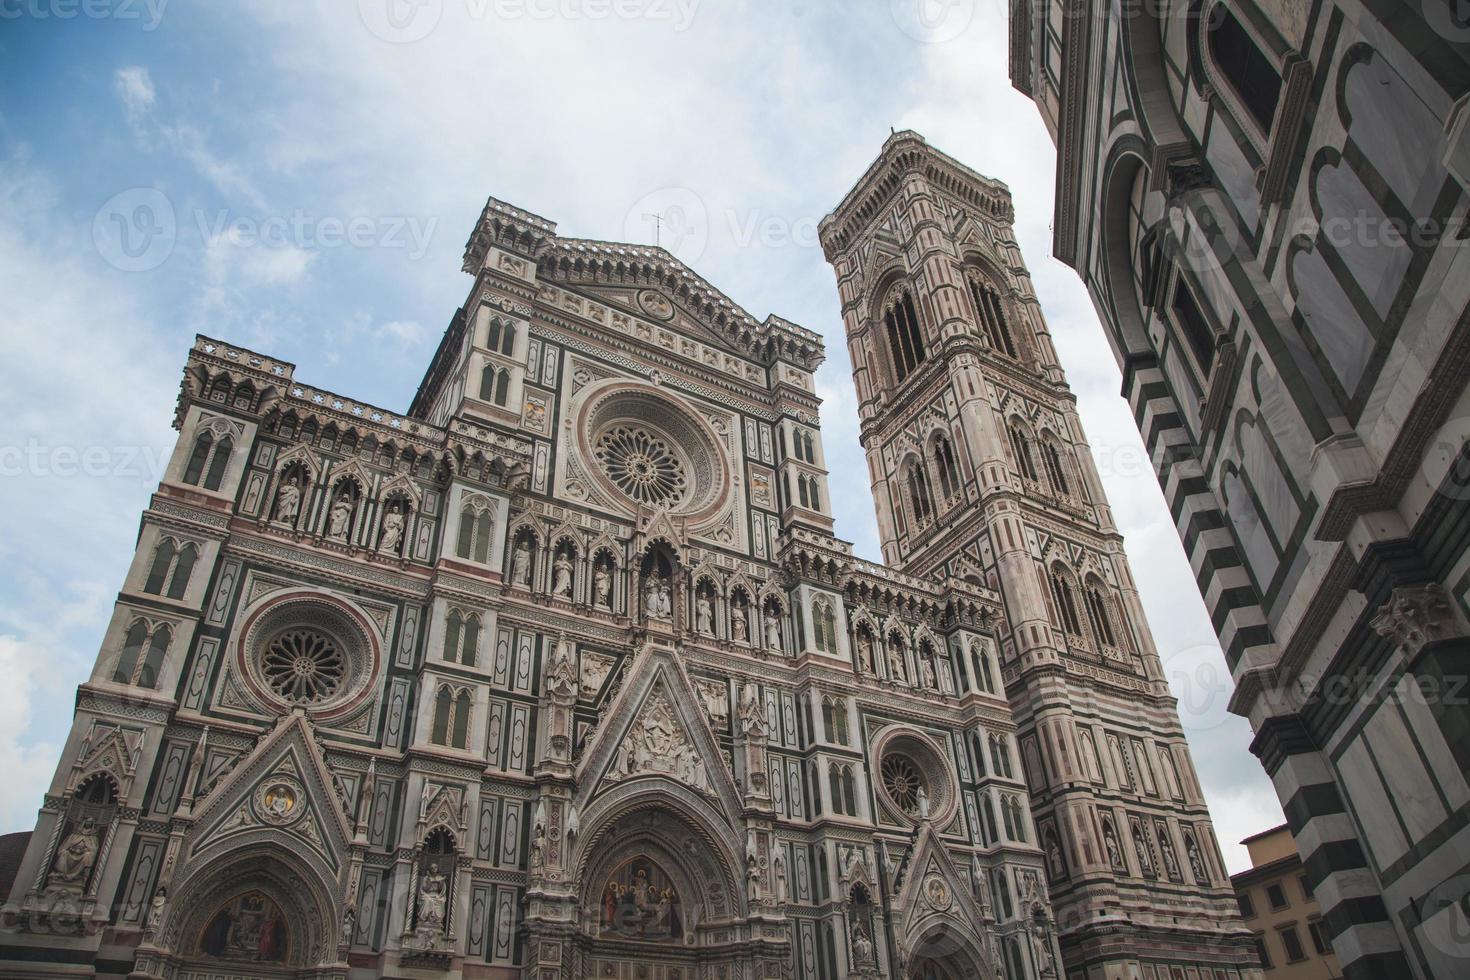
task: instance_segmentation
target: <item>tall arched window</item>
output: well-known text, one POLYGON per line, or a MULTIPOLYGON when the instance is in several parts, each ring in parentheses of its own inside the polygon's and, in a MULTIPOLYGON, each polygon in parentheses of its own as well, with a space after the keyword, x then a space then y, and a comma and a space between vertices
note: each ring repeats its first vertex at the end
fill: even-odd
POLYGON ((1008 748, 1002 736, 990 736, 990 749, 993 773, 997 776, 1003 776, 1007 778, 1014 778, 1012 765, 1008 748))
POLYGON ((233 447, 232 441, 227 435, 216 440, 210 431, 204 430, 197 438, 183 476, 183 482, 190 485, 202 485, 205 490, 220 490, 233 447))
POLYGON ((966 277, 971 298, 992 349, 1013 358, 1017 358, 1017 352, 998 292, 988 283, 982 283, 976 275, 972 274, 966 277))
POLYGON ((1013 453, 1015 457, 1018 470, 1023 477, 1034 482, 1038 479, 1035 463, 1031 451, 1030 439, 1019 423, 1013 421, 1008 428, 1013 453))
POLYGON ((1267 134, 1271 131, 1282 89, 1282 78, 1275 64, 1261 49, 1246 27, 1223 1, 1213 9, 1208 24, 1208 47, 1211 59, 1228 82, 1262 133, 1267 134))
POLYGON ((493 400, 497 406, 505 407, 508 403, 508 388, 510 380, 510 372, 502 368, 497 375, 493 400))
POLYGON ((432 743, 440 745, 447 745, 453 702, 453 695, 448 686, 441 686, 436 696, 430 736, 432 743))
POLYGON ((960 491, 960 477, 953 450, 947 437, 941 433, 934 438, 932 448, 934 463, 940 479, 942 498, 948 502, 960 491))
POLYGON ((1049 577, 1054 602, 1060 624, 1066 633, 1075 636, 1080 636, 1082 632, 1071 585, 1059 568, 1054 567, 1049 577))
POLYGON ((493 522, 493 514, 489 507, 472 502, 464 505, 461 509, 459 531, 456 546, 456 553, 459 557, 482 563, 488 561, 493 522))
POLYGON ((471 613, 464 618, 460 661, 464 666, 475 667, 477 660, 477 654, 481 625, 479 616, 471 613))
POLYGON ((451 663, 457 662, 462 641, 463 619, 458 609, 451 609, 447 617, 442 655, 444 660, 451 663))
POLYGON ((163 538, 159 543, 155 551, 153 563, 144 586, 144 591, 150 594, 162 594, 167 576, 173 565, 173 560, 175 556, 175 542, 170 538, 163 538))
POLYGON ((1108 601, 1103 592, 1102 586, 1091 579, 1087 586, 1084 599, 1090 624, 1099 642, 1108 646, 1117 646, 1116 636, 1111 620, 1108 601))
POLYGON ((1057 445, 1055 438, 1048 433, 1043 433, 1040 445, 1042 462, 1049 483, 1054 492, 1061 495, 1070 495, 1069 482, 1067 478, 1061 452, 1057 445))
POLYGON ((813 601, 812 610, 814 640, 818 649, 830 654, 836 654, 838 649, 835 613, 831 604, 826 598, 820 597, 813 601))
POLYGON ((150 594, 167 596, 172 599, 182 599, 186 591, 189 579, 198 556, 198 547, 190 542, 180 546, 171 538, 162 538, 155 552, 153 563, 144 585, 144 591, 150 594))
POLYGON ((451 741, 452 747, 458 749, 465 749, 467 746, 471 699, 468 690, 461 690, 455 699, 451 741))
POLYGON ((925 361, 927 356, 916 310, 910 293, 904 288, 893 293, 883 315, 896 380, 900 382, 925 361))
POLYGON ((139 619, 132 624, 125 635, 124 646, 113 672, 112 682, 156 689, 172 635, 171 629, 165 625, 150 626, 146 621, 139 619))
POLYGON ((907 470, 906 482, 915 521, 920 526, 927 525, 934 517, 934 506, 927 478, 922 462, 916 458, 910 460, 907 470))

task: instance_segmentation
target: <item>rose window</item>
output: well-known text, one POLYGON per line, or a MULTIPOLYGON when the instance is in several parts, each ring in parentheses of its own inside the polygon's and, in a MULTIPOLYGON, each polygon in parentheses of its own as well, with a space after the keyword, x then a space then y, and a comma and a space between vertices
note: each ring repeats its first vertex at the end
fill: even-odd
POLYGON ((617 425, 600 433, 594 447, 594 453, 607 476, 627 495, 643 503, 658 506, 679 504, 689 492, 689 482, 685 465, 668 441, 644 429, 626 425, 617 425))
POLYGON ((310 630, 296 629, 280 634, 268 644, 261 658, 261 671, 267 683, 279 697, 296 704, 314 704, 331 698, 342 685, 346 672, 346 661, 336 642, 325 634, 310 630))
POLYGON ((926 781, 920 769, 907 756, 889 755, 881 762, 881 775, 884 788, 894 803, 907 814, 914 817, 920 816, 921 809, 919 799, 921 788, 926 798, 929 794, 926 781))

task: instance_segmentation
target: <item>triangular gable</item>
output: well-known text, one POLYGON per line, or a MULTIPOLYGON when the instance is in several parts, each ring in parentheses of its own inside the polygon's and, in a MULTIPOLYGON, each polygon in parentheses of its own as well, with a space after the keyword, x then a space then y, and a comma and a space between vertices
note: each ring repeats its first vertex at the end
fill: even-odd
POLYGON ((741 796, 707 720, 700 696, 670 648, 649 645, 637 654, 627 670, 620 692, 604 710, 603 717, 617 722, 600 727, 578 765, 578 806, 582 808, 611 787, 642 779, 675 781, 716 802, 734 825, 741 817, 741 796))
MULTIPOLYGON (((925 822, 920 827, 899 893, 892 907, 901 911, 898 936, 920 938, 938 923, 969 937, 978 950, 987 948, 981 930, 985 917, 972 896, 968 877, 956 868, 932 823, 925 822)), ((996 976, 987 962, 983 977, 988 979, 996 976)))
POLYGON ((301 713, 285 717, 255 748, 219 780, 194 810, 197 818, 185 842, 191 857, 264 832, 275 837, 290 836, 320 857, 334 874, 341 870, 351 838, 351 828, 334 789, 332 776, 316 745, 312 728, 301 713))

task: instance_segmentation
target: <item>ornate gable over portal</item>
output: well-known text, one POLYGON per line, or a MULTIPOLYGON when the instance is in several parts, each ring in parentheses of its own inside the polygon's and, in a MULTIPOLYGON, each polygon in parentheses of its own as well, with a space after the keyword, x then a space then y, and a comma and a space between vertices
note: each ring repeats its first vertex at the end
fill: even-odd
POLYGON ((727 762, 708 726, 701 699, 671 648, 648 645, 635 657, 622 688, 607 709, 603 717, 619 720, 599 730, 579 765, 579 805, 582 809, 615 786, 648 777, 661 777, 684 785, 721 810, 732 827, 741 823, 741 801, 727 762))
POLYGON ((279 841, 286 834, 334 880, 339 876, 348 851, 352 831, 335 792, 331 773, 317 748, 312 727, 302 714, 294 713, 283 718, 276 728, 211 791, 196 810, 196 823, 186 839, 186 862, 211 860, 230 851, 268 840, 279 841))
POLYGON ((900 962, 909 963, 923 954, 933 938, 942 937, 944 944, 957 948, 971 969, 980 971, 976 977, 992 980, 997 976, 992 966, 992 942, 983 925, 989 917, 972 897, 968 878, 957 870, 931 822, 920 827, 898 896, 892 907, 900 911, 898 924, 900 962))

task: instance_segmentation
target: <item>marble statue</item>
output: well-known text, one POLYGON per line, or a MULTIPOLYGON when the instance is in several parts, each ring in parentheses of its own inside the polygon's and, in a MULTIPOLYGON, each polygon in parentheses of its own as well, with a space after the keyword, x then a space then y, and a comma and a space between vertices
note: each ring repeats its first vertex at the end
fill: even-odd
POLYGON ((328 537, 333 540, 341 541, 346 539, 352 510, 352 501, 350 495, 344 491, 337 496, 330 509, 328 519, 328 537))
POLYGON ((440 926, 445 920, 447 896, 447 882, 445 876, 440 872, 438 862, 430 863, 428 872, 424 874, 419 886, 418 897, 418 922, 420 926, 440 926))
POLYGON ((383 517, 382 530, 378 550, 392 553, 396 553, 402 539, 404 524, 404 516, 396 503, 389 512, 383 517))
POLYGON ((611 608, 611 591, 612 577, 610 572, 605 564, 599 564, 595 567, 593 579, 594 605, 600 608, 611 608))
POLYGON ((558 554, 553 564, 552 593, 555 597, 564 598, 570 598, 572 594, 573 578, 573 564, 569 557, 563 552, 558 554))
POLYGON ((294 524, 298 516, 302 494, 298 478, 293 475, 278 491, 276 502, 276 520, 294 524))
POLYGON ((511 581, 513 585, 529 587, 530 581, 531 549, 528 541, 524 538, 517 542, 512 556, 511 581))
POLYGON ((96 859, 99 847, 99 831, 92 817, 86 817, 64 839, 58 849, 49 882, 78 887, 85 883, 96 859))

